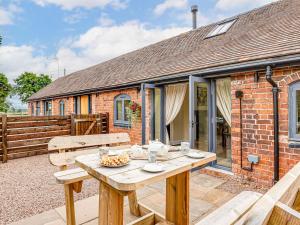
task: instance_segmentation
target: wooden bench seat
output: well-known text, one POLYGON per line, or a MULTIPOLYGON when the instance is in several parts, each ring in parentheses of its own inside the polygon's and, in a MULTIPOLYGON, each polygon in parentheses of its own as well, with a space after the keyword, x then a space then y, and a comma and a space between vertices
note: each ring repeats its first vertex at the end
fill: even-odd
POLYGON ((54 173, 54 177, 56 178, 57 183, 62 184, 66 184, 75 183, 79 181, 84 181, 82 180, 90 179, 91 177, 86 171, 80 168, 73 168, 75 169, 70 169, 63 171, 61 171, 54 173))
POLYGON ((235 223, 237 225, 261 225, 265 224, 272 225, 300 225, 300 215, 299 211, 300 207, 300 194, 299 190, 300 186, 300 161, 265 194, 254 204, 248 212, 235 223))
POLYGON ((262 194, 256 192, 250 191, 244 191, 239 194, 223 205, 219 208, 214 211, 204 218, 199 222, 195 225, 228 225, 233 224, 247 212, 257 201, 261 198, 262 194))

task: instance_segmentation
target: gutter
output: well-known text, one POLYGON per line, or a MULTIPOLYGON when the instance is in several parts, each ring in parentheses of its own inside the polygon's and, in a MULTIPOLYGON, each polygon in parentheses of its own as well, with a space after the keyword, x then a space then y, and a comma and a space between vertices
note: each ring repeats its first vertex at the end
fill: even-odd
POLYGON ((217 67, 191 71, 187 72, 169 75, 161 77, 145 79, 143 80, 132 82, 121 85, 116 85, 107 87, 87 89, 85 90, 55 95, 39 98, 33 98, 28 100, 31 101, 42 100, 62 97, 66 97, 78 95, 87 94, 98 92, 102 92, 116 90, 131 88, 140 88, 141 83, 150 83, 161 84, 176 80, 184 79, 188 79, 190 75, 199 76, 205 78, 212 78, 225 76, 237 72, 242 72, 246 70, 256 71, 257 70, 264 69, 270 65, 278 67, 278 66, 282 66, 300 63, 300 54, 289 56, 284 56, 253 61, 235 64, 225 65, 217 67))

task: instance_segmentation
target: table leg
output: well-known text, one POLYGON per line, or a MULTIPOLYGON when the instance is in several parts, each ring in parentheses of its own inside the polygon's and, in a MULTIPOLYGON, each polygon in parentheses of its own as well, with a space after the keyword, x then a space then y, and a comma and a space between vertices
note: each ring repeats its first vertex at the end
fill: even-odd
POLYGON ((66 208, 66 217, 67 225, 74 225, 76 224, 75 219, 75 212, 74 201, 73 188, 72 184, 65 184, 64 187, 65 192, 66 208))
POLYGON ((123 225, 123 213, 124 199, 123 195, 113 188, 107 184, 103 182, 100 182, 99 191, 99 225, 123 225))
POLYGON ((189 223, 189 183, 190 173, 191 172, 187 171, 169 178, 167 179, 166 186, 166 217, 167 221, 169 221, 177 225, 188 225, 189 223))
POLYGON ((130 213, 135 216, 139 217, 140 216, 140 212, 138 203, 137 198, 136 191, 132 191, 132 192, 128 194, 129 205, 130 209, 130 213))

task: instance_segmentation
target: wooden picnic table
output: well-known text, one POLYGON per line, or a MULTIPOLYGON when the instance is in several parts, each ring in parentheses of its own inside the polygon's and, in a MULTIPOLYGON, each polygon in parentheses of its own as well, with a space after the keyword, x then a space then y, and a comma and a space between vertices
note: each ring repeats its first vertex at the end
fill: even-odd
MULTIPOLYGON (((170 222, 177 225, 189 225, 189 193, 190 173, 191 169, 201 166, 216 160, 216 154, 208 152, 203 152, 205 157, 200 159, 196 159, 185 156, 180 152, 168 152, 170 160, 161 162, 165 167, 164 172, 154 173, 150 173, 142 170, 143 166, 147 163, 147 160, 133 160, 126 166, 118 168, 108 168, 100 166, 99 154, 84 155, 76 157, 76 164, 88 172, 93 177, 100 181, 99 192, 99 225, 123 225, 123 216, 124 196, 129 196, 137 190, 146 186, 160 181, 166 179, 166 207, 165 218, 156 215, 153 210, 147 215, 141 214, 142 218, 134 224, 156 224, 158 217, 165 220, 164 222, 170 222), (148 222, 153 217, 153 223, 148 222)), ((136 202, 138 210, 141 206, 136 202)))

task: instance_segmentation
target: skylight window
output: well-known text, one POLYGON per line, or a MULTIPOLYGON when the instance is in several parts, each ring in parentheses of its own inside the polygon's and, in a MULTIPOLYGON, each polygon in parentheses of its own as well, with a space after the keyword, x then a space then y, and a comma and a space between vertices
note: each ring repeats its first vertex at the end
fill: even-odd
POLYGON ((233 20, 220 24, 218 24, 207 36, 207 38, 222 34, 227 32, 234 23, 237 20, 233 20))

